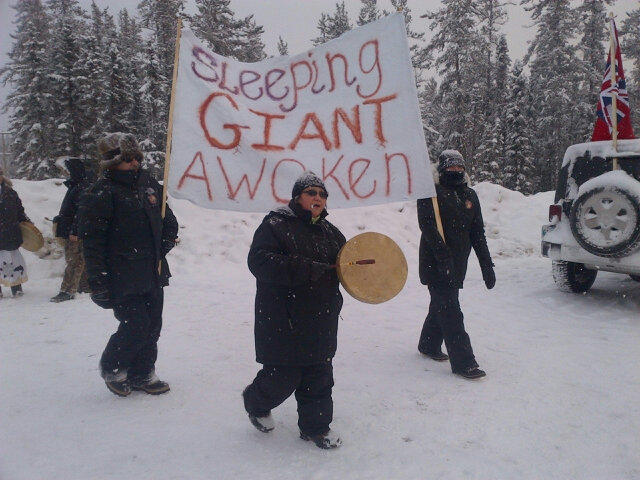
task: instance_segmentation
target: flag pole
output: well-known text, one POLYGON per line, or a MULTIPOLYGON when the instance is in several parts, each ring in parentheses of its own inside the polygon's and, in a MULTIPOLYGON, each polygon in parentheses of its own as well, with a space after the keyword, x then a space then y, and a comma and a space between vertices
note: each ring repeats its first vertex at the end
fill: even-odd
MULTIPOLYGON (((614 150, 617 154, 618 149, 617 142, 618 138, 617 115, 617 93, 613 89, 617 82, 617 71, 616 67, 617 61, 617 54, 615 42, 614 19, 613 12, 610 12, 609 18, 610 30, 610 69, 612 93, 612 113, 611 117, 612 127, 612 141, 614 150)), ((613 158, 612 163, 613 170, 619 170, 618 158, 613 158)))
MULTIPOLYGON (((162 199, 161 216, 164 220, 166 212, 167 192, 171 153, 173 122, 173 117, 175 98, 175 92, 177 80, 180 48, 181 31, 182 25, 182 20, 178 16, 177 21, 176 39, 175 43, 173 72, 168 123, 165 156, 162 199)), ((161 274, 162 263, 160 259, 158 269, 158 273, 161 274)))

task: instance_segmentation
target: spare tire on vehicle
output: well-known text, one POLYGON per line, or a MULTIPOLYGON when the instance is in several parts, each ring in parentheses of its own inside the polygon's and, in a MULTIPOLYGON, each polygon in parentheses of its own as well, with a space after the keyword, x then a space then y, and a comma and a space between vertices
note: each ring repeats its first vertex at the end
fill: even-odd
POLYGON ((594 188, 583 193, 576 199, 571 208, 570 223, 571 229, 576 240, 585 250, 593 254, 606 257, 622 257, 628 255, 640 246, 640 202, 638 198, 623 187, 610 185, 594 188))

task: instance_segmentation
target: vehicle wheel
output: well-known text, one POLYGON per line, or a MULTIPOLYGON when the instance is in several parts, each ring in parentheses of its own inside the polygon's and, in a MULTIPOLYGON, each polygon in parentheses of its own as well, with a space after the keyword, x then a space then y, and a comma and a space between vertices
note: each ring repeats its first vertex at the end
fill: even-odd
POLYGON ((640 209, 640 203, 636 197, 623 188, 612 186, 608 186, 587 191, 578 197, 571 208, 570 223, 571 229, 576 240, 585 250, 596 255, 607 257, 620 257, 628 255, 640 245, 640 219, 638 213, 640 209))
POLYGON ((563 261, 552 261, 552 269, 553 277, 556 284, 561 290, 569 292, 583 293, 589 290, 595 281, 598 271, 596 270, 587 269, 583 264, 579 263, 563 261))
POLYGON ((629 275, 631 279, 637 282, 640 282, 640 275, 629 275))

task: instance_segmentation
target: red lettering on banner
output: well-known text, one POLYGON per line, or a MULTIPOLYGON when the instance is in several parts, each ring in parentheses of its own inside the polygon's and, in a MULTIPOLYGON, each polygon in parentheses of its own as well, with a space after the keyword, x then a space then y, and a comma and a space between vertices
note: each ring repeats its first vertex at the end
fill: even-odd
POLYGON ((269 143, 270 139, 271 125, 271 121, 274 119, 284 119, 286 115, 276 114, 270 114, 249 109, 252 113, 264 117, 265 119, 264 123, 263 136, 264 143, 256 143, 251 145, 251 147, 257 150, 266 151, 279 151, 284 150, 284 146, 274 145, 269 143))
POLYGON ((390 101, 396 98, 397 94, 391 95, 375 99, 369 99, 364 101, 363 104, 367 105, 371 104, 375 104, 376 107, 375 112, 375 134, 379 141, 384 147, 386 140, 383 130, 382 113, 382 104, 386 102, 390 101))
POLYGON ((217 156, 217 160, 224 177, 227 186, 228 194, 228 199, 234 200, 238 193, 243 183, 246 183, 250 199, 253 200, 253 199, 260 184, 265 168, 266 163, 266 159, 263 159, 262 165, 259 177, 257 180, 253 190, 252 189, 246 172, 242 177, 235 190, 233 188, 231 184, 221 159, 220 156, 217 156))
POLYGON ((187 178, 191 178, 196 180, 200 180, 204 181, 207 189, 207 193, 209 201, 213 201, 210 185, 206 169, 203 158, 202 152, 198 151, 195 155, 192 161, 189 166, 183 174, 179 181, 177 189, 179 190, 183 187, 184 183, 187 178), (202 175, 195 175, 190 173, 191 169, 195 165, 196 160, 199 160, 202 168, 202 175))
POLYGON ((390 196, 390 186, 391 180, 390 163, 393 158, 397 156, 401 157, 404 160, 407 172, 407 176, 408 194, 412 194, 412 185, 411 170, 408 159, 406 155, 402 153, 398 153, 390 154, 385 153, 386 171, 387 176, 386 183, 386 196, 390 196))
POLYGON ((332 178, 336 183, 348 201, 350 197, 348 193, 344 188, 339 180, 334 174, 335 171, 345 155, 341 155, 338 160, 334 165, 332 169, 327 174, 325 166, 326 159, 323 156, 322 163, 322 180, 324 184, 328 178, 332 178))
POLYGON ((357 105, 352 108, 353 118, 353 122, 348 116, 346 112, 341 108, 336 108, 334 112, 332 128, 333 130, 333 137, 335 148, 340 148, 341 144, 339 134, 338 121, 340 117, 351 132, 356 143, 361 145, 362 141, 362 133, 360 119, 359 105, 357 105))
POLYGON ((355 189, 355 188, 366 172, 371 164, 370 160, 363 158, 359 158, 352 162, 349 167, 348 171, 349 185, 351 190, 355 196, 361 199, 364 199, 369 197, 375 193, 377 186, 377 182, 375 179, 373 182, 373 188, 368 194, 364 195, 359 194, 355 189), (353 181, 353 169, 355 165, 362 162, 366 163, 365 164, 364 168, 358 177, 353 181))
POLYGON ((359 64, 360 68, 363 73, 368 74, 372 72, 376 67, 378 75, 377 84, 375 89, 372 93, 368 94, 363 94, 360 88, 360 84, 356 86, 356 91, 358 95, 362 98, 366 98, 370 97, 374 95, 378 92, 381 87, 383 79, 382 69, 381 69, 379 53, 379 47, 378 40, 377 39, 366 42, 362 45, 359 52, 359 64), (374 61, 372 65, 369 70, 365 70, 365 69, 362 63, 362 55, 364 50, 367 45, 373 45, 374 49, 374 61))
POLYGON ((327 151, 331 150, 331 143, 327 137, 322 124, 315 113, 311 112, 307 113, 295 138, 288 147, 294 151, 298 143, 302 139, 321 139, 327 151), (318 133, 312 134, 305 133, 309 122, 313 123, 318 133))
POLYGON ((348 72, 349 66, 348 61, 344 55, 340 54, 331 55, 329 52, 325 56, 329 69, 329 73, 331 81, 331 88, 327 91, 330 92, 335 91, 336 83, 334 76, 333 66, 333 62, 336 58, 340 58, 343 62, 344 68, 344 73, 345 85, 350 86, 356 81, 357 77, 353 77, 350 81, 348 78, 348 72))
POLYGON ((281 159, 277 163, 273 169, 271 179, 271 185, 272 195, 275 200, 280 203, 284 203, 284 204, 288 203, 289 198, 282 198, 277 195, 275 187, 275 182, 278 168, 282 163, 287 162, 294 162, 302 167, 302 172, 306 171, 305 166, 300 162, 294 159, 281 159))
POLYGON ((224 144, 211 135, 207 127, 206 120, 206 114, 209 106, 215 98, 221 96, 225 98, 230 102, 234 109, 239 110, 237 104, 230 95, 220 92, 214 92, 203 102, 199 109, 199 113, 200 125, 209 144, 215 148, 224 149, 233 149, 238 146, 241 138, 241 128, 249 128, 249 127, 236 124, 224 124, 222 128, 234 130, 234 138, 230 143, 224 144))

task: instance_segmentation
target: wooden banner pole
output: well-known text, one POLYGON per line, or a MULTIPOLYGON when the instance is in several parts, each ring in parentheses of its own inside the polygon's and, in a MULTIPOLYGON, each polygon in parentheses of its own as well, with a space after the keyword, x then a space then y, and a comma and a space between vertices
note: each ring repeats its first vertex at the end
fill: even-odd
MULTIPOLYGON (((163 220, 165 218, 166 210, 167 192, 171 153, 173 122, 173 117, 175 98, 175 93, 177 81, 179 60, 182 20, 178 17, 177 22, 176 40, 175 42, 174 61, 171 92, 169 114, 165 155, 162 201, 161 216, 163 220)), ((158 269, 158 273, 161 274, 162 263, 160 259, 158 269)))

